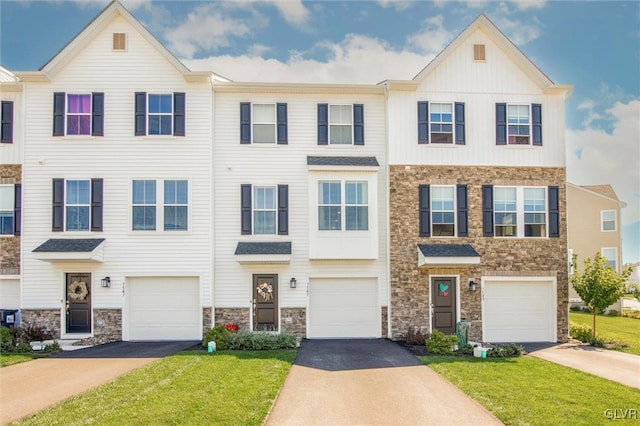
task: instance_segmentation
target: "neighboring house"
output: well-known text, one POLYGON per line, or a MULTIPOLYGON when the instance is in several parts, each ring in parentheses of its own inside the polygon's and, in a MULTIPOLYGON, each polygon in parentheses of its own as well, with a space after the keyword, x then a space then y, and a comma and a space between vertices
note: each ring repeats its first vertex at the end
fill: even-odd
POLYGON ((640 261, 631 264, 623 265, 626 267, 630 267, 632 268, 632 272, 629 278, 628 283, 629 285, 634 284, 640 286, 640 261))
POLYGON ((0 309, 15 310, 20 307, 21 258, 20 253, 21 216, 22 158, 23 138, 23 87, 20 81, 10 72, 4 68, 0 67, 0 100, 1 104, 0 143, 0 309))
POLYGON ((38 72, 16 73, 28 88, 24 102, 31 113, 24 152, 22 322, 41 325, 62 337, 135 340, 198 339, 213 324, 236 323, 247 329, 294 332, 301 337, 402 337, 409 329, 454 331, 459 319, 471 321, 471 339, 490 341, 561 341, 567 339, 567 300, 564 105, 572 87, 554 84, 482 14, 413 80, 367 85, 235 83, 208 72, 190 72, 118 2, 112 2, 73 40, 38 72))
POLYGON ((412 328, 427 331, 437 329, 447 333, 455 332, 456 323, 462 319, 470 321, 470 339, 489 341, 562 341, 568 338, 567 300, 564 103, 572 91, 571 86, 557 85, 544 74, 482 14, 411 81, 388 81, 390 214, 391 332, 395 338, 412 328))
MULTIPOLYGON (((578 186, 567 182, 567 194, 568 244, 568 258, 571 259, 573 255, 577 255, 577 266, 582 270, 584 259, 593 258, 599 251, 607 260, 607 264, 612 267, 618 272, 622 271, 621 213, 621 209, 627 206, 619 199, 610 184, 578 186)), ((581 305, 582 301, 571 285, 568 293, 570 305, 581 305)), ((608 308, 621 312, 622 308, 620 300, 608 308)))

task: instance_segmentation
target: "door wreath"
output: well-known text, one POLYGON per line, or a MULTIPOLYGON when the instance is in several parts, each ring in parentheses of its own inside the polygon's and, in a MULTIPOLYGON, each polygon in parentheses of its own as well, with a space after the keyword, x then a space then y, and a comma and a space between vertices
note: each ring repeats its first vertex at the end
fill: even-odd
POLYGON ((88 291, 87 284, 82 281, 75 281, 70 284, 68 292, 68 296, 73 300, 83 300, 87 297, 88 291))
POLYGON ((267 282, 263 281, 259 281, 256 289, 258 293, 264 300, 265 301, 271 301, 273 298, 273 286, 267 282))

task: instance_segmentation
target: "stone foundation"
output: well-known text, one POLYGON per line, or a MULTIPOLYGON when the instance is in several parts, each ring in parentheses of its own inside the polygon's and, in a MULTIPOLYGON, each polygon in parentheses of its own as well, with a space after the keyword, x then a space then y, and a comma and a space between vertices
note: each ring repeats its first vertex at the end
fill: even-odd
POLYGON ((228 323, 233 323, 239 326, 241 330, 250 330, 250 308, 215 308, 215 325, 224 325, 228 323))
POLYGON ((296 335, 300 339, 306 338, 306 308, 281 308, 281 332, 290 332, 296 335))
POLYGON ((23 309, 21 312, 21 327, 36 326, 42 327, 47 331, 52 334, 54 338, 61 338, 61 332, 60 326, 61 320, 61 313, 59 309, 23 309))
POLYGON ((386 306, 382 306, 384 307, 381 307, 381 337, 383 338, 387 338, 388 336, 388 309, 386 306))
POLYGON ((93 309, 93 334, 95 338, 108 341, 122 341, 122 313, 121 309, 93 309))
POLYGON ((212 308, 210 307, 203 307, 202 310, 202 317, 203 335, 207 333, 213 326, 212 319, 212 308))

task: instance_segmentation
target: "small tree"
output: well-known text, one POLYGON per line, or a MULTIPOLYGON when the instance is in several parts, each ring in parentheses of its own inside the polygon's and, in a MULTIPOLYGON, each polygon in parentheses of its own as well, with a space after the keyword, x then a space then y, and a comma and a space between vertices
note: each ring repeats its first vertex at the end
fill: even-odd
POLYGON ((585 304, 591 310, 593 317, 593 340, 596 336, 596 314, 602 312, 609 306, 622 297, 625 291, 625 285, 631 273, 631 268, 625 268, 622 273, 618 273, 610 266, 606 265, 607 259, 597 252, 594 259, 587 258, 584 262, 584 269, 581 273, 577 267, 577 256, 574 255, 572 261, 574 273, 570 277, 570 281, 574 288, 585 304))

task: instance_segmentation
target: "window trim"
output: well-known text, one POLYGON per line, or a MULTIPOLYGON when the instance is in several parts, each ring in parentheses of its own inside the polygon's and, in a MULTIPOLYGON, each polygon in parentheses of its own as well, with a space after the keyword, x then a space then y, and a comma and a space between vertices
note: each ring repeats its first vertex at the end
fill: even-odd
POLYGON ((457 238, 458 234, 458 214, 457 185, 453 184, 449 185, 435 185, 431 184, 430 187, 429 205, 430 209, 430 236, 433 238, 457 238), (433 192, 434 188, 449 188, 452 190, 453 210, 435 210, 433 207, 433 203, 434 199, 433 192), (434 213, 451 213, 453 216, 453 235, 435 235, 434 230, 434 213))
POLYGON ((618 247, 602 247, 600 252, 603 257, 609 262, 610 260, 605 254, 606 249, 607 250, 612 250, 614 253, 614 266, 613 268, 617 273, 618 269, 618 247))
POLYGON ((93 97, 91 93, 70 93, 66 92, 65 95, 65 107, 64 112, 65 120, 65 136, 79 136, 84 137, 92 135, 93 127, 92 119, 93 111, 93 97), (69 101, 70 97, 78 97, 80 98, 85 97, 89 97, 90 111, 88 112, 73 112, 73 113, 69 111, 70 105, 69 101), (83 117, 87 117, 89 122, 89 129, 87 133, 69 133, 69 117, 78 117, 78 131, 80 131, 80 119, 83 117))
MULTIPOLYGON (((174 93, 156 93, 146 92, 146 135, 153 137, 165 137, 174 135, 174 126, 173 119, 175 112, 174 97, 174 93), (169 96, 171 99, 170 106, 171 104, 171 113, 161 112, 155 113, 151 113, 149 108, 151 96, 169 96), (152 115, 162 117, 170 116, 170 129, 169 133, 155 133, 151 134, 151 125, 150 120, 152 115)), ((160 132, 162 128, 161 121, 159 121, 159 125, 158 130, 160 132)))
POLYGON ((158 229, 158 214, 159 216, 158 207, 158 179, 132 179, 131 182, 131 217, 131 225, 130 230, 135 233, 144 232, 156 232, 158 229), (134 182, 154 182, 155 184, 154 204, 142 203, 134 203, 134 182), (155 211, 153 229, 135 229, 134 212, 134 207, 154 207, 155 211))
MULTIPOLYGON (((506 103, 506 122, 507 128, 506 130, 507 146, 533 146, 533 135, 532 104, 514 103, 506 103), (520 122, 513 124, 508 121, 510 117, 509 112, 510 107, 518 107, 519 110, 521 106, 522 107, 527 107, 528 116, 528 120, 527 124, 520 123, 520 122), (518 126, 518 128, 525 125, 528 127, 527 142, 526 144, 522 143, 511 143, 510 139, 512 136, 516 138, 519 137, 526 137, 523 135, 511 135, 510 130, 510 126, 518 126)), ((517 119, 521 118, 518 112, 517 119)))
POLYGON ((13 237, 15 235, 15 186, 14 184, 0 184, 0 188, 8 188, 10 193, 11 201, 11 208, 8 210, 0 210, 0 211, 5 212, 9 212, 11 215, 11 233, 0 233, 0 238, 13 237))
POLYGON ((251 126, 251 144, 264 145, 278 145, 278 107, 276 103, 255 103, 251 102, 251 118, 250 122, 251 126), (254 127, 256 124, 261 125, 273 125, 273 142, 255 142, 255 129, 254 127), (256 105, 263 106, 270 105, 268 106, 273 106, 273 123, 260 122, 255 121, 256 114, 254 109, 256 105))
POLYGON ((72 179, 64 179, 64 189, 63 212, 63 219, 64 223, 63 228, 64 232, 91 232, 92 216, 92 205, 91 201, 92 195, 92 188, 91 179, 87 178, 76 178, 72 179), (87 182, 88 186, 88 200, 86 204, 69 204, 69 195, 68 186, 69 182, 87 182), (88 221, 86 229, 69 229, 68 210, 69 207, 86 207, 88 211, 88 221))
POLYGON ((251 208, 252 216, 251 214, 252 222, 252 235, 278 235, 278 192, 277 185, 252 185, 252 204, 251 208), (257 233, 256 230, 256 212, 273 212, 273 226, 274 232, 270 233, 263 233, 265 232, 257 233), (273 191, 273 208, 266 209, 258 208, 257 205, 257 190, 269 189, 273 191))
POLYGON ((191 222, 189 203, 189 200, 191 200, 191 195, 190 182, 188 179, 172 178, 163 178, 162 181, 162 231, 171 233, 176 232, 184 233, 189 231, 191 222), (187 207, 186 222, 186 229, 166 229, 166 216, 164 212, 166 207, 187 207), (187 202, 185 203, 168 203, 164 196, 165 190, 165 186, 167 182, 186 182, 187 186, 186 190, 187 202))
POLYGON ((492 189, 493 237, 501 239, 545 239, 550 238, 550 226, 549 203, 549 198, 548 187, 542 186, 525 186, 503 185, 493 185, 492 189), (516 235, 512 236, 499 236, 496 232, 497 227, 495 203, 495 188, 515 188, 516 192, 516 235), (525 189, 540 189, 544 190, 545 200, 544 210, 542 212, 545 216, 545 235, 541 236, 525 236, 525 224, 524 220, 525 216, 524 203, 525 198, 524 195, 525 189))
POLYGON ((328 115, 327 119, 328 133, 327 132, 328 144, 330 146, 351 146, 355 145, 354 118, 354 109, 353 111, 354 104, 340 104, 338 103, 334 104, 328 103, 328 115), (339 126, 346 127, 347 124, 332 124, 331 117, 331 111, 332 107, 349 107, 351 121, 348 125, 350 128, 351 139, 350 143, 331 143, 331 126, 339 126))
MULTIPOLYGON (((617 223, 618 222, 617 217, 617 211, 614 209, 606 209, 600 211, 600 216, 601 232, 617 232, 618 228, 617 223), (604 225, 605 223, 604 215, 609 212, 613 213, 613 229, 605 229, 604 225)), ((606 221, 609 222, 611 221, 606 221)))
MULTIPOLYGON (((442 146, 455 145, 455 125, 456 121, 455 116, 455 107, 454 102, 444 101, 429 101, 428 108, 429 108, 428 115, 428 138, 429 144, 433 144, 437 146, 442 146), (437 121, 432 120, 431 114, 433 114, 433 105, 447 105, 451 107, 451 122, 437 121), (446 125, 451 125, 451 132, 433 132, 431 127, 435 124, 446 125), (451 142, 434 142, 433 134, 450 134, 451 142)), ((441 115, 444 113, 440 112, 439 114, 441 115)))

